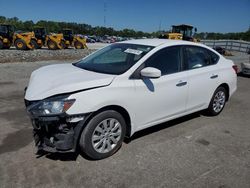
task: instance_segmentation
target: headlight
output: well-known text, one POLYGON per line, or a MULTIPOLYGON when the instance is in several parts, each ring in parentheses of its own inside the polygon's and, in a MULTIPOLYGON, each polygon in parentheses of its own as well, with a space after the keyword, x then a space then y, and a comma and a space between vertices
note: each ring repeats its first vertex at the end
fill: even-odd
POLYGON ((55 115, 60 114, 67 111, 73 104, 75 101, 75 99, 53 98, 55 99, 50 99, 41 101, 35 104, 30 106, 27 110, 33 115, 55 115))

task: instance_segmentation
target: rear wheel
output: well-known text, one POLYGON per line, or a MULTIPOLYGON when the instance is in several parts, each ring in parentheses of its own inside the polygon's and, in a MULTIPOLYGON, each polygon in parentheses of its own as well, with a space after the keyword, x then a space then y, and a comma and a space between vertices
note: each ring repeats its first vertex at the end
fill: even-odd
POLYGON ((105 158, 110 156, 114 154, 121 146, 125 135, 126 129, 126 124, 124 119, 121 114, 115 111, 111 110, 107 110, 98 114, 91 119, 86 126, 83 131, 80 140, 80 147, 83 153, 89 157, 96 160, 105 158))
POLYGON ((20 39, 18 39, 14 42, 16 49, 21 50, 26 50, 27 48, 27 46, 24 40, 20 39))
POLYGON ((54 41, 50 40, 47 42, 48 49, 53 50, 54 50, 58 49, 56 43, 54 41))
POLYGON ((223 87, 218 87, 214 93, 209 105, 209 106, 207 110, 208 115, 215 116, 219 114, 223 109, 225 105, 227 97, 227 92, 225 88, 223 87))
POLYGON ((82 43, 78 41, 77 41, 74 43, 75 49, 83 49, 84 47, 82 43))
POLYGON ((31 43, 34 47, 35 49, 39 49, 40 47, 37 42, 37 41, 33 39, 32 38, 31 43))

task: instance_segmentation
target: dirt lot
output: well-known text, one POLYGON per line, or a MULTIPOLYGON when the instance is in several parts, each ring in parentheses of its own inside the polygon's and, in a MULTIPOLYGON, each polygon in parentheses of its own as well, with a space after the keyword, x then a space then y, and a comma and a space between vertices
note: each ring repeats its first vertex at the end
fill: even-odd
MULTIPOLYGON (((122 148, 112 157, 99 161, 89 161, 78 154, 72 155, 52 155, 36 158, 32 134, 31 124, 24 110, 23 97, 23 89, 27 85, 30 74, 33 70, 46 64, 57 63, 56 61, 44 62, 37 62, 9 63, 0 64, 0 176, 0 187, 124 187, 215 187, 219 188, 236 187, 250 187, 250 78, 244 77, 238 77, 238 90, 220 115, 216 117, 207 117, 197 113, 166 123, 162 124, 138 133, 128 143, 124 143, 122 148)), ((249 56, 237 53, 233 58, 239 63, 243 61, 248 61, 249 56)))
POLYGON ((0 50, 0 63, 27 62, 31 62, 43 60, 43 61, 48 60, 72 60, 79 59, 84 56, 85 56, 99 48, 106 46, 108 44, 102 43, 89 43, 88 45, 87 43, 88 49, 75 49, 71 47, 67 49, 61 50, 48 50, 48 48, 44 47, 42 49, 30 50, 22 51, 24 50, 16 50, 15 47, 11 47, 10 49, 6 50, 0 50))

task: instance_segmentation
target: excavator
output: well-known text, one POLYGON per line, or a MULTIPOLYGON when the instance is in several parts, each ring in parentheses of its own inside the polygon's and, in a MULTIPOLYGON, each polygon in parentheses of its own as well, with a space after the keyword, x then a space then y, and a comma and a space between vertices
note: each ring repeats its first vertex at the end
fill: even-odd
POLYGON ((196 33, 197 32, 197 28, 192 27, 194 26, 183 24, 179 25, 173 25, 172 27, 172 31, 169 33, 164 34, 159 37, 160 38, 170 39, 177 40, 183 40, 195 42, 199 42, 199 40, 193 37, 193 33, 196 33), (194 32, 193 31, 194 28, 194 32))
POLYGON ((85 38, 81 35, 75 35, 73 34, 73 30, 71 29, 63 29, 63 36, 65 40, 65 48, 68 48, 70 46, 74 46, 76 50, 77 49, 81 49, 88 48, 86 44, 86 38, 85 38))
POLYGON ((0 49, 8 49, 14 44, 17 50, 26 50, 33 49, 34 47, 31 42, 32 34, 31 32, 14 32, 14 26, 7 24, 0 24, 0 49))

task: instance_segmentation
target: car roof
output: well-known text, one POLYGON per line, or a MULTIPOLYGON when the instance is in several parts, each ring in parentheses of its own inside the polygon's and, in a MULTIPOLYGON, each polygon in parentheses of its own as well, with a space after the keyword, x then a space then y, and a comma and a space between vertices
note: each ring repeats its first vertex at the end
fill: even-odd
POLYGON ((164 39, 134 39, 136 40, 131 40, 120 42, 121 43, 135 44, 142 45, 154 46, 155 47, 162 45, 166 46, 179 45, 195 45, 202 46, 204 45, 192 42, 180 40, 164 39))

